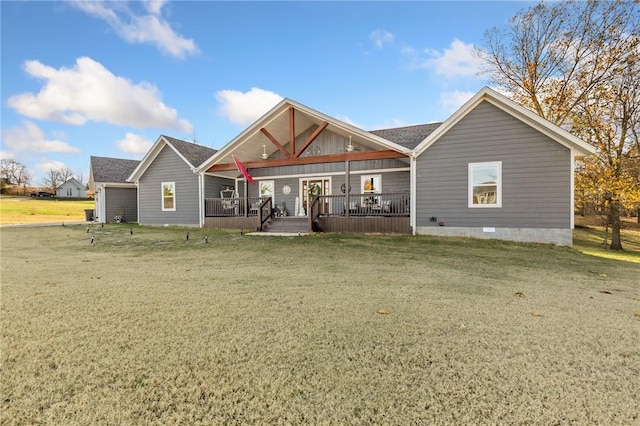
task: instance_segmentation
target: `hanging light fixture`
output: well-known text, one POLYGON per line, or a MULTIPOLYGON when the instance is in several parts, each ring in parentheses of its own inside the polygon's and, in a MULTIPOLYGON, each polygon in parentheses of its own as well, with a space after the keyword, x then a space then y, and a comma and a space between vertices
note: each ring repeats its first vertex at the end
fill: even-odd
POLYGON ((350 134, 349 137, 349 143, 346 147, 346 151, 348 152, 352 152, 354 149, 354 145, 353 147, 351 139, 352 137, 350 134))
POLYGON ((267 160, 269 156, 266 152, 266 147, 267 146, 263 145, 263 152, 261 156, 263 160, 267 160))

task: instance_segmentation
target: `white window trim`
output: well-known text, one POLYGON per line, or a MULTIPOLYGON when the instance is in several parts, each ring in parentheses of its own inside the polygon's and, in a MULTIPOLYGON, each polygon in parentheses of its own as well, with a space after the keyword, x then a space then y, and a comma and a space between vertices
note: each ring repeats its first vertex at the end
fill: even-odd
POLYGON ((272 202, 275 206, 275 192, 276 194, 275 187, 275 181, 270 179, 268 180, 258 180, 258 196, 263 199, 263 195, 261 192, 262 188, 261 186, 263 183, 270 184, 272 192, 272 193, 264 195, 272 198, 272 202))
POLYGON ((162 211, 176 211, 177 200, 176 199, 176 188, 175 181, 171 182, 162 182, 161 185, 161 207, 162 211), (173 208, 165 208, 164 199, 165 199, 164 192, 164 186, 167 185, 172 185, 173 189, 173 208))
POLYGON ((380 174, 367 174, 361 176, 361 181, 360 185, 361 193, 364 194, 377 194, 382 192, 382 175, 380 174), (371 179, 372 178, 376 179, 379 183, 379 188, 373 191, 365 191, 364 187, 367 180, 371 179))
POLYGON ((468 163, 468 208, 502 208, 502 161, 495 161, 493 162, 488 162, 468 163), (473 204, 473 171, 475 167, 484 167, 488 166, 497 166, 496 193, 497 203, 495 204, 473 204))

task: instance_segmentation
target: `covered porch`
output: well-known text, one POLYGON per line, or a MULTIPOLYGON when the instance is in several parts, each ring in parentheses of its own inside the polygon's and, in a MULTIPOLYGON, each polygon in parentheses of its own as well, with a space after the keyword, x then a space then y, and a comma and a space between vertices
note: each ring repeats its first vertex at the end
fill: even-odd
POLYGON ((280 230, 284 228, 302 230, 309 232, 398 233, 405 234, 411 233, 410 222, 410 197, 408 193, 378 193, 373 195, 367 194, 319 195, 306 204, 307 208, 300 206, 295 215, 291 215, 272 202, 272 198, 250 197, 216 198, 206 198, 204 203, 205 207, 205 227, 233 228, 269 232, 274 229, 280 230))
POLYGON ((203 174, 202 209, 202 226, 267 231, 276 223, 306 222, 306 231, 343 232, 410 233, 410 149, 289 100, 284 100, 199 167, 203 174))

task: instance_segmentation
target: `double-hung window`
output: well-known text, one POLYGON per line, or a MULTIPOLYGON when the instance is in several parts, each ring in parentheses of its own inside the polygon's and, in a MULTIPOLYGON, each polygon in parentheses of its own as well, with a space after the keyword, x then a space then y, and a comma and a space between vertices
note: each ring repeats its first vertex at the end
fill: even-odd
POLYGON ((162 182, 161 186, 162 188, 162 211, 176 211, 175 188, 175 182, 162 182))
POLYGON ((468 163, 468 208, 497 208, 502 207, 502 162, 498 161, 494 162, 468 163))

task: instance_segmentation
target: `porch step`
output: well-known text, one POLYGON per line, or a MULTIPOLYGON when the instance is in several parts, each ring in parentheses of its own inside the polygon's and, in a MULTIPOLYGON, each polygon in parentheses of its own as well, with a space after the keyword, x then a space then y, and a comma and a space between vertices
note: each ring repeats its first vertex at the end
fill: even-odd
POLYGON ((308 227, 308 218, 288 217, 280 217, 278 218, 273 218, 267 226, 263 230, 263 232, 276 233, 305 233, 309 232, 308 227))

